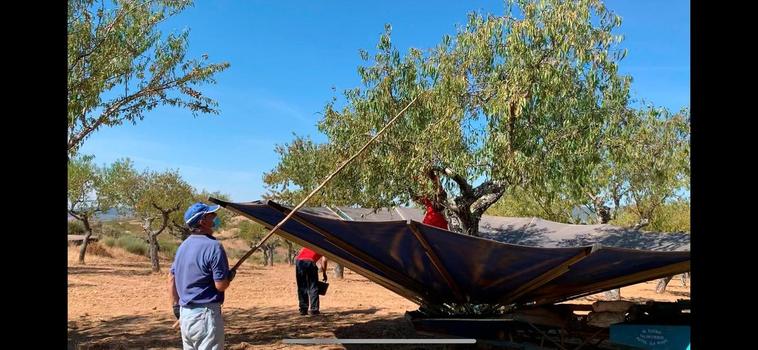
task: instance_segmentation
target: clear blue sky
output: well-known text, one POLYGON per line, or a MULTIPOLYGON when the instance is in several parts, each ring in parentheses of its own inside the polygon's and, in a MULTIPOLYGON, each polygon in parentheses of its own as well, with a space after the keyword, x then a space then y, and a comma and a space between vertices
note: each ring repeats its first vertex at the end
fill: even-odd
MULTIPOLYGON (((386 22, 393 26, 393 41, 404 53, 410 46, 425 49, 436 45, 444 34, 453 34, 456 26, 465 23, 467 13, 473 10, 502 14, 502 1, 281 1, 199 1, 191 8, 162 25, 163 32, 190 29, 189 57, 196 57, 207 52, 212 62, 229 61, 232 67, 218 75, 218 83, 201 88, 220 103, 221 114, 194 118, 188 111, 167 107, 148 112, 143 122, 99 130, 86 141, 80 152, 95 155, 96 162, 103 164, 125 157, 131 158, 139 169, 149 168, 154 170, 175 169, 195 188, 226 192, 236 202, 258 199, 265 191, 261 176, 278 162, 273 145, 289 141, 294 133, 324 140, 316 131, 315 124, 324 105, 335 93, 360 85, 356 69, 361 62, 358 53, 359 49, 373 50, 386 22)), ((625 37, 622 47, 628 48, 628 56, 620 63, 621 71, 633 76, 633 96, 675 110, 689 105, 690 83, 690 31, 689 0, 612 0, 606 2, 607 7, 624 18, 619 33, 625 37)))

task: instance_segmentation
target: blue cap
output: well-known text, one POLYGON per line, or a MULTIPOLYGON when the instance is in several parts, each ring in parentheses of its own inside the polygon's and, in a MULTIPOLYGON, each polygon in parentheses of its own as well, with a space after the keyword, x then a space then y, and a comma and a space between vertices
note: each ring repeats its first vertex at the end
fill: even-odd
POLYGON ((201 202, 197 202, 189 207, 185 212, 184 216, 184 220, 186 224, 190 227, 196 226, 202 217, 206 214, 215 212, 221 207, 218 205, 208 205, 201 202))

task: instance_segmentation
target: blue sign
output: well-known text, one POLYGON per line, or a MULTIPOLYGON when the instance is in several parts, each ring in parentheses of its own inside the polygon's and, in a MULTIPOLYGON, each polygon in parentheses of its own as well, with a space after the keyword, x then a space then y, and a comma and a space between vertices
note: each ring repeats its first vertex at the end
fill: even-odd
POLYGON ((642 349, 667 350, 689 350, 690 342, 690 326, 658 325, 642 325, 618 324, 610 326, 610 341, 615 344, 626 345, 642 349))

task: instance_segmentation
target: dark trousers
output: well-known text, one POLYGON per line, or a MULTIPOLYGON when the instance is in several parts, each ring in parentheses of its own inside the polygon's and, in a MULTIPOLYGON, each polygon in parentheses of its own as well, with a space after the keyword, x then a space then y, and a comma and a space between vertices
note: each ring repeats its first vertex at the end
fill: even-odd
POLYGON ((310 311, 319 311, 319 297, 317 284, 318 278, 318 269, 315 263, 310 260, 296 260, 296 276, 299 304, 299 309, 301 313, 306 312, 309 308, 309 302, 310 302, 310 311))

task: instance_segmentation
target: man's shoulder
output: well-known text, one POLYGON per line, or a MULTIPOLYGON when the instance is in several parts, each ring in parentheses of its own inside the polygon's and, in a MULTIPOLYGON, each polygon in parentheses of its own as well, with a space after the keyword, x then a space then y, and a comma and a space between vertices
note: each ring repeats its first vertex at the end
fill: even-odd
POLYGON ((182 244, 199 247, 222 247, 221 242, 212 237, 205 235, 190 235, 182 244))

